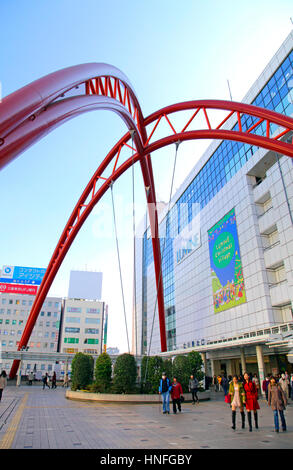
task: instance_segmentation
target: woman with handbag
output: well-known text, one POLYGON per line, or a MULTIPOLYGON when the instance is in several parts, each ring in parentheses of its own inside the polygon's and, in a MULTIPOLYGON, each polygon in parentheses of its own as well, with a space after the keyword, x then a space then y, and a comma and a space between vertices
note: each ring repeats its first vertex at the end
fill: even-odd
POLYGON ((268 406, 272 406, 271 407, 274 413, 275 432, 279 433, 279 420, 278 413, 279 413, 281 420, 282 425, 282 429, 285 433, 287 426, 286 428, 286 423, 284 413, 287 403, 287 399, 282 388, 276 381, 275 377, 270 377, 270 383, 268 387, 268 406))
POLYGON ((246 408, 249 426, 249 430, 251 433, 252 429, 252 424, 251 411, 255 412, 254 413, 255 428, 258 429, 258 417, 257 410, 260 409, 258 402, 258 391, 255 382, 251 380, 248 374, 249 373, 244 373, 244 388, 246 396, 246 408))
POLYGON ((245 427, 245 415, 243 410, 246 399, 245 398, 245 393, 244 388, 242 383, 238 381, 238 379, 237 375, 234 375, 229 387, 229 395, 231 396, 232 418, 232 429, 235 430, 236 428, 236 409, 239 408, 241 414, 242 422, 242 429, 246 428, 245 427))

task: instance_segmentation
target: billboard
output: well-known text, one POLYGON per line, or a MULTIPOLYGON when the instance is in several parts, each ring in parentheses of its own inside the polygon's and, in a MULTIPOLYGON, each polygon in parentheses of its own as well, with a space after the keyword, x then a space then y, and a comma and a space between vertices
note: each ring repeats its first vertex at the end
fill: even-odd
POLYGON ((11 283, 0 283, 0 293, 22 294, 32 295, 36 295, 37 293, 38 286, 22 285, 15 284, 11 283))
POLYGON ((246 302, 246 296, 242 268, 236 221, 235 209, 233 208, 216 224, 208 231, 208 238, 210 259, 213 295, 214 313, 218 313, 239 305, 246 302))
POLYGON ((0 277, 0 283, 6 283, 25 284, 40 285, 44 276, 46 269, 42 268, 37 268, 16 266, 4 265, 0 277))

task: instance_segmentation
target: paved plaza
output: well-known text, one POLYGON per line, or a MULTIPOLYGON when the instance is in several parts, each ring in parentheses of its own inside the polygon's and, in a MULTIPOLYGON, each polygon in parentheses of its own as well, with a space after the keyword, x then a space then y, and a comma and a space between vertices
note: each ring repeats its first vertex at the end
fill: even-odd
POLYGON ((261 428, 250 433, 247 428, 243 431, 240 426, 240 414, 237 414, 237 431, 231 430, 231 412, 229 406, 223 402, 223 393, 212 393, 212 399, 194 406, 189 403, 183 404, 183 413, 175 415, 162 415, 159 404, 135 405, 100 404, 96 403, 72 401, 65 398, 64 388, 42 390, 42 386, 36 385, 31 387, 24 385, 18 388, 10 385, 5 389, 0 407, 0 449, 147 449, 246 449, 293 449, 293 402, 287 407, 286 416, 288 429, 286 433, 273 433, 273 413, 264 400, 260 400, 259 424, 261 428))

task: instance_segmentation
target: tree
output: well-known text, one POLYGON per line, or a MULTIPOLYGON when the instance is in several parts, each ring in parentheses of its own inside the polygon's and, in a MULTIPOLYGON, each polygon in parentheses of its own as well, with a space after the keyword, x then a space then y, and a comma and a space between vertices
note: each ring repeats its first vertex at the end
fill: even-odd
POLYGON ((118 357, 114 366, 113 391, 117 393, 129 393, 134 392, 137 375, 137 367, 135 359, 133 355, 126 353, 119 356, 118 357))
POLYGON ((92 356, 79 352, 74 357, 72 363, 72 375, 71 373, 72 381, 72 390, 83 389, 89 385, 92 381, 93 377, 93 373, 94 361, 92 356))
POLYGON ((190 375, 192 374, 199 381, 203 380, 204 376, 204 372, 202 370, 203 365, 203 361, 201 356, 199 352, 195 351, 189 352, 187 357, 189 361, 189 369, 190 375))
POLYGON ((181 383, 183 390, 183 392, 188 392, 188 386, 190 375, 191 375, 190 370, 190 363, 188 357, 183 355, 180 355, 176 356, 173 362, 173 378, 174 376, 178 379, 176 380, 181 383))
POLYGON ((151 357, 144 356, 142 360, 141 371, 142 390, 148 392, 154 393, 158 392, 159 384, 160 379, 163 371, 164 371, 164 362, 162 357, 158 356, 149 356, 151 357), (146 367, 147 369, 147 376, 146 373, 146 367))
POLYGON ((95 387, 97 391, 106 392, 110 388, 112 372, 112 362, 110 357, 107 353, 103 353, 98 356, 98 357, 96 361, 95 368, 95 387))

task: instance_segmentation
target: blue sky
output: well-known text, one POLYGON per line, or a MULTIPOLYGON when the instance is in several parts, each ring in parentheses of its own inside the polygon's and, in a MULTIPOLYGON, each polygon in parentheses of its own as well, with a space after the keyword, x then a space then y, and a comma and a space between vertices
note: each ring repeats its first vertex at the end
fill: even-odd
MULTIPOLYGON (((136 92, 145 116, 166 105, 185 100, 210 98, 229 99, 227 77, 230 82, 233 100, 240 101, 291 30, 293 13, 292 2, 285 0, 277 4, 271 0, 252 2, 184 0, 180 2, 173 0, 128 0, 124 1, 76 0, 13 0, 0 3, 1 28, 0 33, 0 77, 3 97, 34 80, 56 70, 72 65, 90 62, 106 62, 120 68, 129 78, 136 92)), ((1 208, 0 231, 0 264, 46 267, 68 217, 85 186, 100 162, 114 144, 125 132, 125 128, 117 116, 107 112, 95 112, 77 118, 67 123, 36 144, 0 172, 1 208)), ((93 269, 104 271, 103 298, 109 305, 109 319, 108 340, 110 346, 118 346, 122 351, 126 349, 126 336, 123 337, 123 314, 109 194, 100 207, 93 212, 80 232, 59 271, 50 293, 54 295, 67 296, 70 269, 93 269)), ((121 235, 121 254, 126 295, 127 313, 130 329, 132 298, 132 223, 130 216, 126 226, 124 216, 117 219, 121 235)), ((152 155, 158 199, 168 199, 174 148, 169 148, 152 155)), ((181 145, 175 184, 178 187, 200 156, 207 143, 197 143, 181 145)), ((120 212, 131 211, 131 172, 115 183, 115 193, 120 212)), ((138 167, 136 171, 136 199, 142 208, 138 216, 143 214, 145 198, 138 167)))

